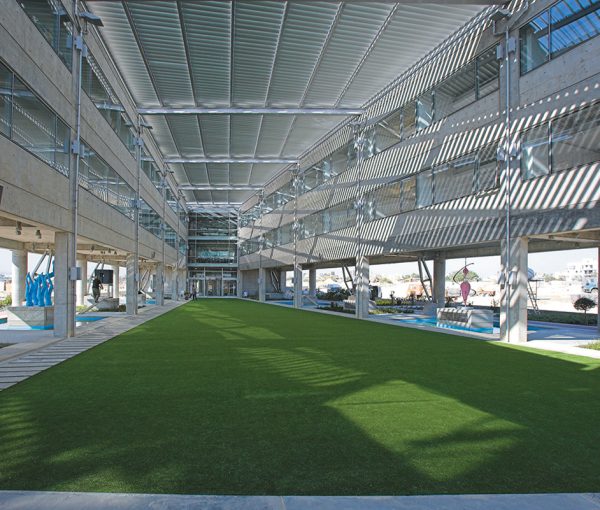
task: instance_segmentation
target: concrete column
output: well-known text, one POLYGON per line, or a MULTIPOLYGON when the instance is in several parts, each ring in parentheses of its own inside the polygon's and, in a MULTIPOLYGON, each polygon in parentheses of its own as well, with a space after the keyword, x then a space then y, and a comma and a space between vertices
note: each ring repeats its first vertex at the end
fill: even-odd
POLYGON ((297 266, 294 268, 293 285, 293 303, 295 308, 302 308, 302 279, 303 275, 301 266, 297 266))
POLYGON ((155 296, 156 304, 160 306, 164 306, 164 265, 161 263, 159 263, 156 268, 155 281, 155 296))
POLYGON ((511 238, 509 248, 510 258, 507 262, 506 241, 501 241, 501 269, 505 276, 505 282, 500 295, 501 299, 500 316, 500 334, 501 340, 512 343, 527 342, 527 315, 528 293, 527 287, 528 277, 528 267, 527 263, 528 255, 528 242, 526 238, 511 238))
POLYGON ((258 298, 260 302, 266 302, 266 286, 267 270, 260 268, 258 274, 258 298))
POLYGON ((87 260, 83 258, 78 258, 76 262, 77 267, 81 268, 81 280, 76 281, 76 288, 77 306, 81 306, 85 305, 85 296, 87 292, 87 270, 88 272, 87 264, 87 260))
POLYGON ((316 268, 312 268, 310 269, 309 270, 309 296, 315 298, 317 293, 317 273, 316 268))
POLYGON ((445 284, 446 264, 446 260, 444 256, 439 256, 433 259, 433 300, 438 306, 443 307, 445 304, 445 284))
POLYGON ((370 298, 369 291, 369 262, 367 257, 361 256, 363 257, 357 257, 355 270, 356 290, 355 312, 356 318, 368 318, 369 314, 369 302, 370 298))
POLYGON ((54 268, 55 272, 54 283, 54 337, 70 337, 75 335, 75 304, 76 300, 75 281, 69 280, 69 252, 70 245, 73 241, 73 234, 66 232, 55 232, 55 264, 54 268))
POLYGON ((117 298, 119 297, 119 289, 118 291, 119 283, 119 266, 113 265, 108 267, 113 271, 113 277, 112 296, 108 296, 110 297, 117 298))
POLYGON ((136 315, 138 312, 138 305, 137 301, 138 297, 137 293, 138 289, 138 277, 135 273, 135 254, 128 254, 126 261, 126 313, 129 315, 136 315))
POLYGON ((286 289, 286 285, 287 271, 283 270, 281 270, 280 273, 280 285, 282 293, 284 293, 285 295, 286 289))
POLYGON ((21 306, 25 299, 26 287, 27 261, 27 251, 21 250, 12 250, 12 289, 11 293, 13 306, 21 306))

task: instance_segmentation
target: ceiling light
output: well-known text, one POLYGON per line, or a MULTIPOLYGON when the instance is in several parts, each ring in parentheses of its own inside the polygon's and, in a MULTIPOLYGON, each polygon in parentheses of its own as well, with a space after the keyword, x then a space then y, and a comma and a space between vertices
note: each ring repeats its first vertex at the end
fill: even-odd
POLYGON ((15 231, 16 235, 20 236, 22 232, 22 226, 21 222, 16 222, 15 231))

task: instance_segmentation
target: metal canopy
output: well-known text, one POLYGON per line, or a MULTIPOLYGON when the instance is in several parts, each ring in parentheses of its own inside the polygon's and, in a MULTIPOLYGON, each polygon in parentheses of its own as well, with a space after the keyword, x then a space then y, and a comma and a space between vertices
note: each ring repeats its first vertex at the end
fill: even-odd
POLYGON ((373 96, 487 6, 501 2, 482 0, 458 0, 427 4, 420 0, 397 2, 350 1, 162 0, 86 0, 87 8, 102 19, 104 26, 99 31, 113 57, 157 143, 190 204, 194 206, 241 203, 319 140, 353 115, 358 115, 373 96))

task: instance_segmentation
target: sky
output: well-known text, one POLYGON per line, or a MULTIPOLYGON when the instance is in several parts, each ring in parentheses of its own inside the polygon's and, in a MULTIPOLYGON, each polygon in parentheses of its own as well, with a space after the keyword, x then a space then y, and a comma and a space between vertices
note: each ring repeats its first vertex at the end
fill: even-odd
MULTIPOLYGON (((586 259, 598 260, 598 248, 583 249, 553 252, 535 253, 529 255, 528 265, 538 274, 544 273, 549 274, 565 271, 568 264, 586 259)), ((500 265, 500 256, 491 257, 469 258, 466 263, 475 263, 469 268, 483 278, 494 277, 498 273, 500 265)), ((376 275, 395 276, 409 274, 418 271, 416 263, 403 263, 398 264, 372 265, 370 269, 371 274, 376 275)), ((0 273, 11 275, 11 251, 0 248, 0 273)), ((465 259, 448 259, 446 265, 446 272, 459 271, 465 264, 465 259)), ((39 255, 29 254, 28 266, 31 271, 39 259, 39 255)), ((94 264, 88 264, 88 270, 92 271, 95 266, 94 264)), ((432 263, 428 264, 429 270, 433 271, 432 263)), ((45 272, 45 262, 42 268, 45 272)))

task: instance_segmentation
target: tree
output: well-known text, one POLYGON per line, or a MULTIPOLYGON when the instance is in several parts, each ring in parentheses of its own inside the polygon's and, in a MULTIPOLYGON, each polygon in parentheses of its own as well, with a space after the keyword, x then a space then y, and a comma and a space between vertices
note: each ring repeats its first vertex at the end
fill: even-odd
POLYGON ((575 301, 573 305, 576 310, 584 312, 585 321, 586 325, 588 324, 587 315, 587 311, 595 307, 596 303, 593 300, 586 297, 581 297, 575 301))

